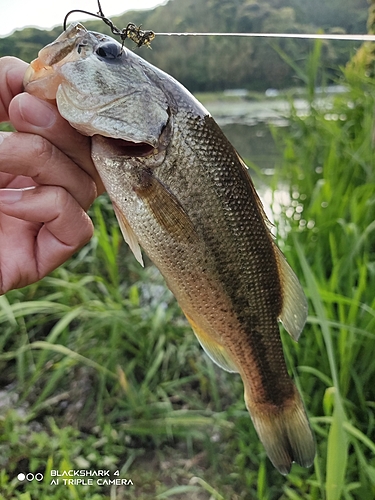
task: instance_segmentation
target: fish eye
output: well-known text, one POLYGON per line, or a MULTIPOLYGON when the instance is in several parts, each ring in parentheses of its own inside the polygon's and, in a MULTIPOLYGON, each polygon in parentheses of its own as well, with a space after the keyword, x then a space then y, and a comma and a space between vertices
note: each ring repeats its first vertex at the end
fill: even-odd
POLYGON ((115 59, 122 56, 121 46, 112 42, 108 42, 103 44, 96 50, 96 54, 101 58, 106 59, 115 59))

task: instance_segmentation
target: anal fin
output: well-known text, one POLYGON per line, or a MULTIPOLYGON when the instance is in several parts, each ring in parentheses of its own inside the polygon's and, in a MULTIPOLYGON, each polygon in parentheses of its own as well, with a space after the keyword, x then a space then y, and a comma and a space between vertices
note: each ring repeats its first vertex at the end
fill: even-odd
POLYGON ((224 347, 210 336, 201 328, 184 312, 184 313, 190 324, 195 334, 203 349, 213 362, 226 371, 236 373, 239 371, 235 364, 230 357, 224 347))

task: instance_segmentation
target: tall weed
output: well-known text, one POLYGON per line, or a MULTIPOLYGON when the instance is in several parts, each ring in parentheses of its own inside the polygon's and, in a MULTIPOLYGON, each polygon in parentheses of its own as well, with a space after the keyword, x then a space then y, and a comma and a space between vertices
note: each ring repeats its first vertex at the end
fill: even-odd
POLYGON ((276 140, 283 145, 284 161, 279 177, 289 191, 292 206, 285 206, 279 232, 283 234, 281 245, 289 259, 304 277, 307 295, 310 300, 310 315, 298 348, 292 356, 300 368, 301 385, 309 395, 307 402, 318 437, 318 460, 325 473, 320 479, 321 496, 327 500, 352 499, 370 499, 375 495, 373 442, 374 436, 374 386, 372 381, 375 373, 374 351, 375 331, 375 222, 375 177, 373 139, 374 128, 375 84, 363 75, 348 68, 344 72, 348 92, 335 98, 329 111, 321 111, 311 98, 308 116, 299 116, 293 106, 289 131, 274 130, 276 140))

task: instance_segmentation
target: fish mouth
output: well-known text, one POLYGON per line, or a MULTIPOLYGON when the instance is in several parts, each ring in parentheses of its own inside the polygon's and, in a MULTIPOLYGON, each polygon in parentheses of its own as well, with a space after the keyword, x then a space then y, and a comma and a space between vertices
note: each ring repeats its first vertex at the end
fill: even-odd
POLYGON ((93 139, 98 138, 100 141, 94 140, 95 148, 96 150, 100 143, 99 149, 106 152, 106 154, 115 157, 142 158, 152 157, 157 163, 162 162, 164 158, 173 133, 173 128, 170 109, 168 107, 168 119, 166 124, 162 127, 161 132, 155 144, 144 141, 133 141, 128 138, 115 138, 99 134, 94 134, 93 139))
POLYGON ((65 48, 52 57, 51 50, 47 51, 45 48, 40 52, 39 57, 33 60, 28 67, 23 78, 23 86, 24 90, 42 99, 55 102, 57 90, 62 81, 62 77, 58 69, 59 64, 63 59, 67 59, 67 54, 71 53, 71 46, 68 46, 69 51, 65 48))
POLYGON ((159 148, 153 146, 145 142, 141 142, 137 143, 128 140, 105 137, 105 141, 110 148, 112 152, 119 156, 134 157, 146 157, 150 156, 155 155, 159 152, 159 148))
POLYGON ((23 87, 25 91, 47 101, 55 102, 57 89, 61 81, 61 77, 59 78, 52 67, 45 64, 38 58, 31 62, 26 71, 23 80, 23 87))

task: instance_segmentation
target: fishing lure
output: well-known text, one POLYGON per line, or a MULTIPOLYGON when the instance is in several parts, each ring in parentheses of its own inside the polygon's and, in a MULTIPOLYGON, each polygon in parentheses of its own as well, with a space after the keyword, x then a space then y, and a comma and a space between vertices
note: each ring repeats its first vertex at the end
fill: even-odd
POLYGON ((138 47, 145 45, 150 48, 151 48, 150 42, 155 38, 155 33, 149 29, 145 31, 141 30, 141 26, 137 26, 133 23, 129 23, 125 28, 121 29, 117 28, 111 20, 104 15, 100 2, 100 0, 96 0, 98 1, 98 13, 92 13, 87 11, 74 9, 68 12, 64 18, 63 27, 65 32, 67 28, 67 21, 69 16, 73 13, 77 12, 89 15, 101 19, 104 23, 110 27, 112 34, 121 38, 122 42, 122 50, 124 45, 125 40, 128 38, 134 42, 138 47))

